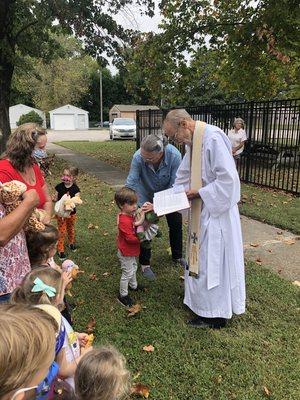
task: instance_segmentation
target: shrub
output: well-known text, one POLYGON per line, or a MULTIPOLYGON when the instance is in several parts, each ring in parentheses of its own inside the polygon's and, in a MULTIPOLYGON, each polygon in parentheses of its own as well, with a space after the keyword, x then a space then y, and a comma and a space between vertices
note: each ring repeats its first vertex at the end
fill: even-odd
POLYGON ((40 126, 44 125, 43 124, 43 120, 40 115, 33 111, 29 112, 29 113, 21 115, 18 122, 17 123, 18 126, 24 124, 24 123, 28 123, 30 122, 38 124, 40 126))

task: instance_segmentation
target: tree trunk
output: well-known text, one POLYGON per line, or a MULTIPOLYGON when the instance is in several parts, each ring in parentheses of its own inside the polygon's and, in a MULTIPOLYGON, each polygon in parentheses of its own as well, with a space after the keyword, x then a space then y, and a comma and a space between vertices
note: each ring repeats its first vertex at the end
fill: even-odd
POLYGON ((9 111, 9 107, 10 91, 13 72, 13 66, 2 62, 0 57, 0 136, 2 131, 2 137, 0 137, 0 154, 4 151, 8 138, 11 132, 10 130, 9 111))
POLYGON ((7 140, 10 134, 9 110, 11 83, 14 69, 15 45, 12 35, 14 10, 14 1, 4 0, 0 0, 0 78, 0 153, 2 153, 5 148, 7 140))

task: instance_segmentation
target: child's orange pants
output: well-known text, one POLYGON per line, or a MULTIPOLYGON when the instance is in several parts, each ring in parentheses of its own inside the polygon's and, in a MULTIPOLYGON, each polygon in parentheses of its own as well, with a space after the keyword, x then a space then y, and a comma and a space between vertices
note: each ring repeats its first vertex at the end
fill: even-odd
POLYGON ((63 217, 56 216, 57 220, 57 225, 59 233, 59 237, 57 246, 57 250, 59 253, 64 252, 64 245, 66 237, 67 235, 68 239, 70 245, 75 243, 75 230, 76 214, 73 214, 66 218, 61 218, 63 217))

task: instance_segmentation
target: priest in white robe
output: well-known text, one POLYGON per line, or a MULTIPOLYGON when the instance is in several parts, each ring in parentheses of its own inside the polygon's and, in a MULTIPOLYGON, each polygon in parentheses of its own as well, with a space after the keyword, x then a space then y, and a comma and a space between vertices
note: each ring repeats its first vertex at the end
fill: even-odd
POLYGON ((224 327, 233 314, 241 314, 245 312, 245 282, 243 248, 240 219, 238 205, 240 198, 240 182, 232 154, 230 141, 222 130, 218 127, 206 124, 204 128, 202 150, 199 154, 199 160, 193 160, 193 166, 200 167, 200 157, 202 161, 202 187, 198 190, 191 190, 190 185, 191 167, 190 162, 191 150, 196 123, 184 109, 177 109, 169 112, 165 118, 163 127, 166 135, 175 141, 186 145, 186 153, 177 172, 175 185, 184 185, 188 198, 192 201, 200 197, 202 201, 202 210, 199 216, 200 229, 198 250, 199 270, 198 277, 191 276, 187 268, 185 275, 185 289, 184 302, 193 312, 196 316, 187 323, 198 328, 214 328, 218 329, 224 327))

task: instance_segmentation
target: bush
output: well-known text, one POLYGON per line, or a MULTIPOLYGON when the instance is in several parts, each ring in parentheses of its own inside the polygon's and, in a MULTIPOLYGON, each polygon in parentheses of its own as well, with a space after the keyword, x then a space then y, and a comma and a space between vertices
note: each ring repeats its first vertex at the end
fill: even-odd
POLYGON ((43 120, 40 115, 33 111, 29 112, 29 113, 21 115, 18 122, 17 123, 18 126, 24 124, 24 123, 28 123, 30 122, 38 124, 40 126, 44 125, 43 124, 43 120))

